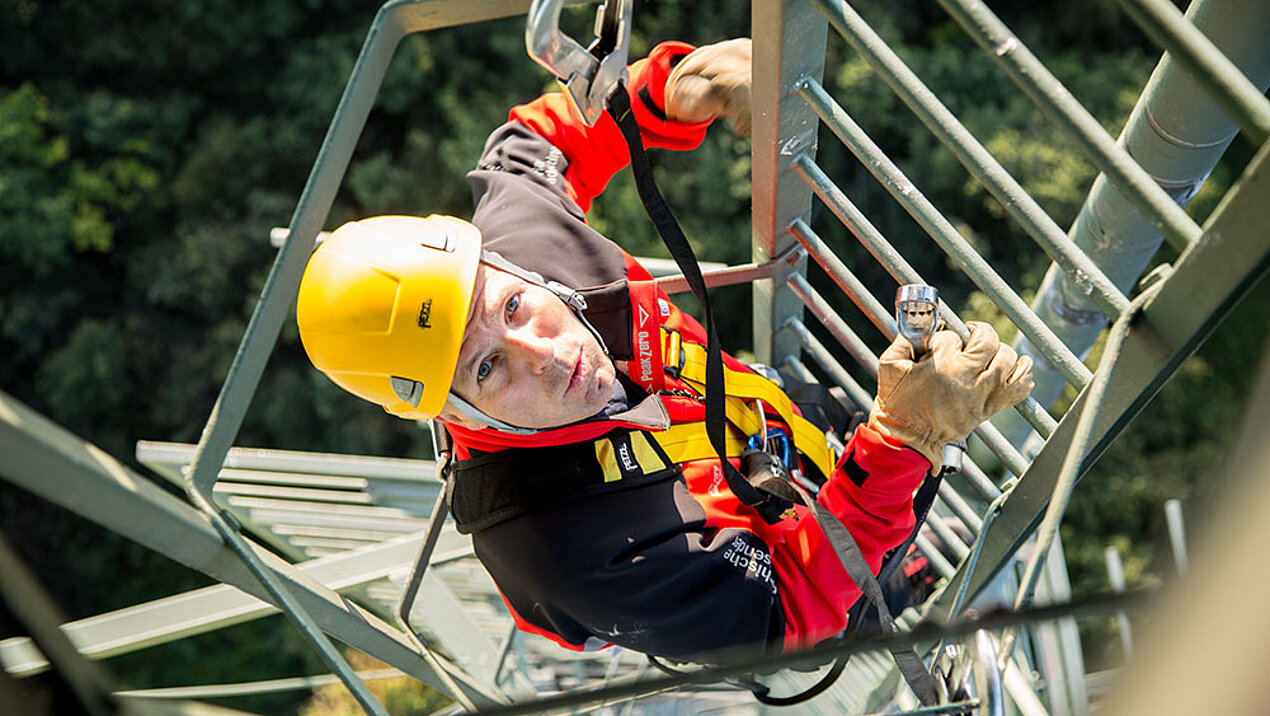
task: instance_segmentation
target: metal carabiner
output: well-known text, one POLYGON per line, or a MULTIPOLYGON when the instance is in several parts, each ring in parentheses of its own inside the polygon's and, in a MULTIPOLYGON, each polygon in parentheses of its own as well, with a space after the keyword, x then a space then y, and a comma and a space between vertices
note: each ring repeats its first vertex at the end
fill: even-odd
POLYGON ((793 474, 798 472, 791 447, 791 441, 785 432, 778 426, 768 427, 765 411, 762 402, 754 398, 752 405, 759 427, 758 431, 747 438, 747 449, 758 450, 769 453, 778 459, 785 470, 793 474))
POLYGON ((617 84, 626 78, 633 0, 608 0, 597 9, 595 39, 587 49, 559 30, 560 12, 566 0, 534 0, 530 7, 525 37, 528 53, 535 61, 556 76, 560 84, 586 125, 593 126, 605 110, 607 98, 617 84))

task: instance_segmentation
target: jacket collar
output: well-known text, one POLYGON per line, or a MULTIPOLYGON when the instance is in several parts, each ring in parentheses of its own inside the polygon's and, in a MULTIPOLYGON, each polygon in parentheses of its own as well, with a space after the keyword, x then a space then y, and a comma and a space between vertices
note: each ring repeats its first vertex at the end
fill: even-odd
POLYGON ((537 447, 567 444, 594 439, 614 429, 625 428, 648 430, 666 430, 670 425, 669 413, 657 395, 648 395, 625 411, 531 434, 514 434, 490 428, 474 430, 455 425, 446 426, 457 445, 466 450, 477 450, 493 452, 515 447, 537 447))

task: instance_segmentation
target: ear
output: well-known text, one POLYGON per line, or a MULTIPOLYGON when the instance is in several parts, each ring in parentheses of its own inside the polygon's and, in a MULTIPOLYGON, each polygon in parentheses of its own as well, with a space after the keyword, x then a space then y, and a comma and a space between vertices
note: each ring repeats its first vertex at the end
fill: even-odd
POLYGON ((437 419, 449 424, 472 430, 479 430, 484 429, 488 426, 451 409, 447 402, 446 408, 437 415, 437 419))

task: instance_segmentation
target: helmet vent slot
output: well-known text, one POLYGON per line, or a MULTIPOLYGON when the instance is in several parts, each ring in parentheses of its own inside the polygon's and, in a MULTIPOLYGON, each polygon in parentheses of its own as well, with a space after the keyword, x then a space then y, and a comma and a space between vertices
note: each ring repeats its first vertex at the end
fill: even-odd
POLYGON ((403 401, 414 407, 418 407, 420 401, 423 393, 423 384, 420 382, 395 376, 391 376, 390 381, 391 385, 396 395, 403 401))
POLYGON ((422 234, 419 238, 420 245, 429 248, 449 252, 453 252, 455 249, 456 242, 451 232, 446 231, 444 232, 432 232, 422 234))

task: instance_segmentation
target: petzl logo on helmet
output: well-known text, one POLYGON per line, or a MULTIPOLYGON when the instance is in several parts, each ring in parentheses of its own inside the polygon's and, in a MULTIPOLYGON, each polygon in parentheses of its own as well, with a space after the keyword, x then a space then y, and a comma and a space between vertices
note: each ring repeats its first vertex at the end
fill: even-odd
POLYGON ((429 322, 432 305, 432 299, 429 299, 422 302, 417 319, 417 325, 421 328, 430 328, 432 327, 429 322))

